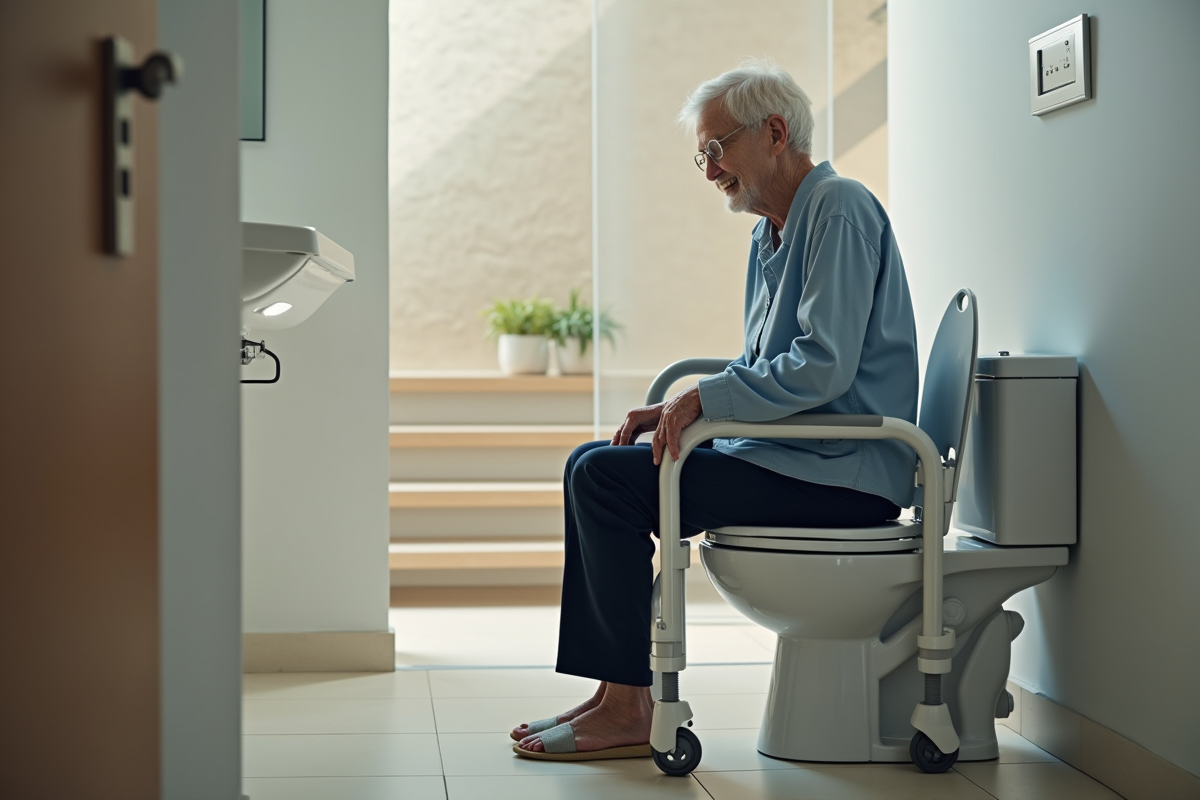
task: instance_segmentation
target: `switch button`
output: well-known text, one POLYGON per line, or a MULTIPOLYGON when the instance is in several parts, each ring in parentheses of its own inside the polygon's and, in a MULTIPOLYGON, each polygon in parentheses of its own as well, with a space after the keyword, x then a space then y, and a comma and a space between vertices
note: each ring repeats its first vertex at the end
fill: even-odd
POLYGON ((1054 40, 1039 51, 1040 71, 1040 81, 1039 94, 1044 94, 1075 82, 1074 34, 1054 40))

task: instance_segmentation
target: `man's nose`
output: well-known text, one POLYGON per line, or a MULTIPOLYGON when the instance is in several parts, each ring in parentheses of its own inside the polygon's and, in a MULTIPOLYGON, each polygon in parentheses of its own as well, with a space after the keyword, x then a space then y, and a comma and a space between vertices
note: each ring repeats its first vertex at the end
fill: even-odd
POLYGON ((711 158, 706 158, 705 163, 705 172, 707 180, 712 181, 716 179, 721 173, 723 171, 717 162, 711 158))

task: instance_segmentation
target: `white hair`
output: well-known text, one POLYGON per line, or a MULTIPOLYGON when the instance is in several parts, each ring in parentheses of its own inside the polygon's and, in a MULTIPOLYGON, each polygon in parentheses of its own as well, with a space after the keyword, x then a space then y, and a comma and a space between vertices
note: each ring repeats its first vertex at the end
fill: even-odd
POLYGON ((677 117, 679 124, 694 134, 700 114, 711 104, 718 101, 722 102, 725 110, 735 121, 756 132, 769 115, 778 114, 788 122, 788 144, 796 154, 811 154, 814 122, 809 98, 788 73, 769 60, 752 58, 741 61, 738 67, 699 85, 689 93, 677 117))

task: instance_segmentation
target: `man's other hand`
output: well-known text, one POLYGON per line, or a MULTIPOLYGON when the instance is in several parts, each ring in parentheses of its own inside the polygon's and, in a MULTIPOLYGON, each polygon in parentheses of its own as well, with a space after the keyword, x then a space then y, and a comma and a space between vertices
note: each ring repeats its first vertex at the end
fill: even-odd
POLYGON ((666 403, 661 412, 652 443, 653 464, 660 465, 664 447, 669 450, 673 459, 677 461, 679 457, 679 442, 681 431, 701 416, 702 407, 698 385, 692 385, 666 403))
POLYGON ((636 408, 628 412, 626 417, 612 439, 611 444, 620 446, 633 444, 639 434, 655 430, 666 404, 660 403, 654 405, 636 408))

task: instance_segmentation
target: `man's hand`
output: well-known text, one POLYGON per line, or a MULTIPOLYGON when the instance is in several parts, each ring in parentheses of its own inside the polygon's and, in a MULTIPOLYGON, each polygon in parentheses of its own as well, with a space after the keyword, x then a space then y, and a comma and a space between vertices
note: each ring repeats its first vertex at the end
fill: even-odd
POLYGON ((679 457, 679 442, 681 431, 701 416, 702 408, 698 385, 693 385, 666 403, 661 412, 652 443, 653 464, 660 465, 664 447, 669 450, 673 459, 677 461, 679 457))
POLYGON ((636 408, 628 412, 624 421, 617 431, 612 439, 611 444, 621 446, 633 444, 639 434, 655 430, 666 404, 661 403, 650 406, 636 408))

